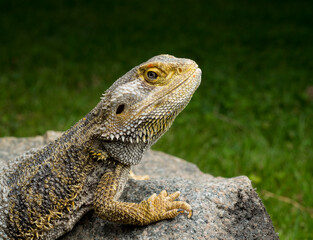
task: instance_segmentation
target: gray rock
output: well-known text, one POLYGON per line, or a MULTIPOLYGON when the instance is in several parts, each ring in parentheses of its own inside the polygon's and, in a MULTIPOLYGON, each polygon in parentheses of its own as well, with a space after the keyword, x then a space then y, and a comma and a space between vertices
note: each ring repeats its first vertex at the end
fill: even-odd
MULTIPOLYGON (((181 192, 180 200, 187 201, 193 208, 193 217, 189 220, 184 213, 172 220, 163 221, 144 227, 138 227, 115 224, 100 219, 92 212, 88 213, 79 221, 71 232, 61 238, 62 240, 87 239, 209 239, 279 239, 274 229, 270 218, 261 200, 253 188, 249 179, 243 176, 227 179, 202 173, 195 165, 175 157, 157 151, 148 151, 144 157, 140 165, 134 167, 134 172, 139 175, 149 174, 152 180, 142 181, 129 180, 127 185, 121 197, 122 201, 139 202, 154 193, 158 193, 164 189, 171 193, 177 191, 181 192)), ((3 166, 28 149, 39 147, 60 135, 60 133, 49 131, 43 137, 23 138, 0 138, 0 171, 3 166)))

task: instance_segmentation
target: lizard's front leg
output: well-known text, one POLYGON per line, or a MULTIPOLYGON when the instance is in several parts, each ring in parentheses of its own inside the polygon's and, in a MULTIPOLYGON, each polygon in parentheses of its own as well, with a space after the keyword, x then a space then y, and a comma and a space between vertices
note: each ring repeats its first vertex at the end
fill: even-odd
POLYGON ((136 203, 120 202, 117 200, 126 182, 130 169, 128 166, 118 163, 114 169, 104 174, 99 183, 95 194, 94 205, 95 212, 103 219, 124 224, 139 225, 146 225, 161 220, 174 218, 180 213, 185 211, 189 212, 188 218, 190 218, 192 214, 192 210, 189 204, 181 201, 173 201, 178 198, 180 193, 178 192, 168 195, 164 189, 159 195, 154 194, 147 199, 138 204, 136 203))

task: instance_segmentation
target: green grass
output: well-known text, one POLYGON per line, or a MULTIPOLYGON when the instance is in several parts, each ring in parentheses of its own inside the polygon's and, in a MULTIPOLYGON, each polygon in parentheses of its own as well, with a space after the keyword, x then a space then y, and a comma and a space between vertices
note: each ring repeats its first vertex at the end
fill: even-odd
POLYGON ((0 136, 31 136, 44 133, 47 129, 66 130, 96 105, 102 92, 129 69, 155 55, 162 53, 167 53, 196 60, 203 71, 203 81, 186 110, 178 117, 170 131, 153 147, 195 163, 205 172, 218 176, 228 177, 246 175, 250 177, 263 200, 281 239, 313 239, 313 219, 308 212, 299 210, 292 205, 264 195, 263 189, 292 199, 306 207, 313 208, 313 120, 313 97, 307 93, 308 86, 313 86, 312 70, 313 66, 313 31, 312 4, 308 1, 232 1, 204 1, 200 4, 193 1, 117 1, 113 4, 101 1, 18 1, 0 1, 0 136))

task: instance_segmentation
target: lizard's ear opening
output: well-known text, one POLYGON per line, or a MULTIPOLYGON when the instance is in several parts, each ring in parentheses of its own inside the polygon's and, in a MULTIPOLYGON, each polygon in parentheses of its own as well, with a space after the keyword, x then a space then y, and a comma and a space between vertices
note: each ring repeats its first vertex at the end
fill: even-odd
POLYGON ((116 110, 116 113, 117 115, 122 113, 123 112, 125 108, 125 104, 121 104, 121 106, 120 104, 116 110))

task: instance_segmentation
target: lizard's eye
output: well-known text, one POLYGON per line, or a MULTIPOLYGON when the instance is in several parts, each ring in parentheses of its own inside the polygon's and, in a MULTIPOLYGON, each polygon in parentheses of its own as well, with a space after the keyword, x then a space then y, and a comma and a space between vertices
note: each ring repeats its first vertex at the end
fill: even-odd
POLYGON ((162 82, 166 77, 166 73, 159 69, 160 68, 154 67, 147 67, 149 68, 144 68, 142 73, 145 80, 149 83, 153 85, 162 83, 162 82))
POLYGON ((147 71, 146 75, 149 80, 156 80, 158 78, 158 74, 156 72, 152 71, 147 71))

